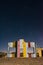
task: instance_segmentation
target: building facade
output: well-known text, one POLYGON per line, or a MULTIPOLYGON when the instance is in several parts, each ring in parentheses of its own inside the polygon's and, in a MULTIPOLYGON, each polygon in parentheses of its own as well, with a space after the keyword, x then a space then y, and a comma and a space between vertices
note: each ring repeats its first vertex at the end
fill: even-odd
POLYGON ((36 55, 36 43, 34 42, 27 42, 23 40, 25 39, 20 39, 17 41, 13 42, 9 42, 8 45, 8 50, 7 57, 12 57, 23 58, 34 57, 35 59, 36 55), (9 50, 13 48, 14 50, 13 51, 9 50))

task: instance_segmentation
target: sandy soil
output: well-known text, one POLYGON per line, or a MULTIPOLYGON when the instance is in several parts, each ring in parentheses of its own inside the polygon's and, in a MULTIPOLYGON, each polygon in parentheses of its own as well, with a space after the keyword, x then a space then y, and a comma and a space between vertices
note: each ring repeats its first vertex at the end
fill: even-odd
POLYGON ((16 58, 0 58, 0 65, 43 65, 43 58, 22 58, 24 59, 20 58, 18 59, 16 58))

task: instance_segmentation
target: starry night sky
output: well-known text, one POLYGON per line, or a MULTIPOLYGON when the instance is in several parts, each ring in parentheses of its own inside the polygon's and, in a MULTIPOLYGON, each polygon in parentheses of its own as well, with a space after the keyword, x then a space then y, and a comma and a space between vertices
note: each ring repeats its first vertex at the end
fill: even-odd
POLYGON ((24 38, 26 42, 27 41, 34 41, 41 47, 43 47, 43 0, 28 0, 24 1, 26 0, 23 1, 19 0, 21 1, 15 0, 17 1, 13 1, 9 0, 10 1, 7 1, 3 2, 5 1, 0 2, 0 50, 6 49, 7 51, 7 43, 11 41, 17 40, 21 38, 24 38))

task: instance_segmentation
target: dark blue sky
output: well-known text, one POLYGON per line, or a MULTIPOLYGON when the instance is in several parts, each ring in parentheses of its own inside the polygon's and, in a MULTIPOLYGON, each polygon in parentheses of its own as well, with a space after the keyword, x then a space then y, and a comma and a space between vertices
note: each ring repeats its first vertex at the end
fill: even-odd
POLYGON ((19 38, 23 38, 27 41, 34 41, 41 47, 43 47, 43 0, 34 0, 20 1, 10 1, 12 0, 8 1, 4 2, 5 1, 0 2, 0 50, 3 49, 1 50, 6 49, 7 49, 7 43, 11 41, 18 40, 19 38))

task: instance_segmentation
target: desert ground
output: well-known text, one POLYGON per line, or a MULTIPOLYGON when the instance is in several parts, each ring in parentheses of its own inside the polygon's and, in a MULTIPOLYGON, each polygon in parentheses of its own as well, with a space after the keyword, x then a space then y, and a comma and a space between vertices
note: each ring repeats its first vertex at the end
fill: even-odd
POLYGON ((0 58, 0 65, 43 65, 43 57, 41 58, 18 58, 20 59, 16 58, 0 58))

